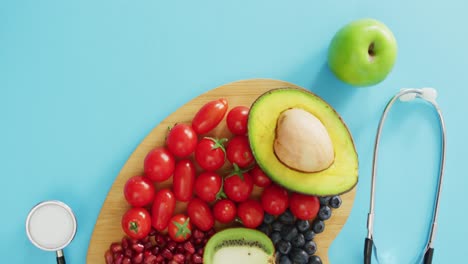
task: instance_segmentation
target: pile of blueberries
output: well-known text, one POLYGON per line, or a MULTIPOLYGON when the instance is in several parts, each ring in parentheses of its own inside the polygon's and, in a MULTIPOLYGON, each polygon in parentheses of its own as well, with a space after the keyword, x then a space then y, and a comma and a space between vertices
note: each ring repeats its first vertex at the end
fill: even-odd
POLYGON ((270 237, 275 246, 276 252, 276 263, 283 264, 323 264, 319 256, 315 255, 317 251, 317 246, 314 240, 315 235, 323 232, 325 228, 325 221, 331 217, 332 209, 340 208, 342 201, 339 196, 334 196, 330 197, 320 197, 320 208, 317 217, 311 222, 306 220, 296 219, 289 209, 282 214, 276 217, 272 215, 265 213, 263 223, 257 228, 270 237))

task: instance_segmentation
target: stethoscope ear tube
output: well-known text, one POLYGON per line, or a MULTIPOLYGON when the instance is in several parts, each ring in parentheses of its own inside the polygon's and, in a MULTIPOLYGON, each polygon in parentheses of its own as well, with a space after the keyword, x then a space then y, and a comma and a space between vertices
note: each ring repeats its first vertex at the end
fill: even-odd
POLYGON ((371 262, 373 247, 374 247, 373 236, 374 207, 375 191, 375 182, 376 176, 379 141, 385 119, 391 107, 398 98, 402 101, 411 101, 417 98, 421 98, 430 103, 435 108, 440 121, 441 141, 441 152, 439 170, 439 175, 437 185, 437 191, 435 197, 435 201, 429 238, 426 245, 423 260, 423 264, 431 264, 434 252, 433 241, 434 243, 437 224, 438 210, 443 179, 445 162, 445 156, 446 134, 445 124, 442 113, 435 100, 437 96, 436 90, 432 88, 424 88, 420 89, 403 89, 392 98, 387 104, 381 117, 377 131, 374 148, 374 153, 372 166, 371 189, 370 207, 368 215, 367 225, 368 233, 365 240, 364 251, 364 264, 370 264, 371 262))

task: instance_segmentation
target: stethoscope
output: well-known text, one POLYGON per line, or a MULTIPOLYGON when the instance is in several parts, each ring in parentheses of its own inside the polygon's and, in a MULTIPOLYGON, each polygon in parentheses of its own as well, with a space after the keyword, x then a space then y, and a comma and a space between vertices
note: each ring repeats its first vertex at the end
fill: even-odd
POLYGON ((367 225, 368 233, 365 240, 364 257, 364 264, 371 264, 372 251, 374 246, 373 237, 374 213, 374 206, 375 184, 379 141, 384 122, 391 107, 398 99, 404 102, 411 101, 417 98, 421 98, 431 104, 435 109, 439 118, 441 135, 441 151, 438 182, 437 188, 430 232, 427 243, 424 249, 423 264, 431 264, 434 251, 433 245, 437 228, 438 207, 439 207, 440 196, 443 179, 445 159, 446 132, 444 120, 442 113, 436 101, 437 93, 435 89, 431 88, 424 88, 420 89, 403 89, 390 100, 385 108, 380 120, 375 141, 372 170, 370 208, 368 214, 367 225))

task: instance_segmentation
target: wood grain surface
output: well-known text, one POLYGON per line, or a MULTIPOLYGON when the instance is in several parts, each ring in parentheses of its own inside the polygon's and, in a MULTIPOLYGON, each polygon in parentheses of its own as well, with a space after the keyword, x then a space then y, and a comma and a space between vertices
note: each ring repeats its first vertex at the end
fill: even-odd
MULTIPOLYGON (((282 81, 266 79, 253 79, 230 83, 211 90, 195 98, 170 115, 152 130, 135 150, 129 158, 116 178, 108 194, 102 207, 90 240, 87 256, 87 264, 94 264, 105 263, 104 254, 112 242, 120 241, 124 234, 121 227, 121 217, 129 207, 123 195, 123 190, 126 180, 135 175, 141 175, 143 171, 143 162, 147 153, 155 147, 163 145, 168 127, 181 122, 189 123, 199 108, 209 101, 223 97, 229 101, 229 108, 239 105, 250 106, 256 98, 266 91, 276 88, 287 87, 301 88, 293 84, 282 81)), ((344 225, 351 211, 355 195, 355 187, 347 193, 342 195, 343 203, 339 209, 333 210, 332 217, 325 222, 326 227, 324 232, 315 237, 318 248, 317 254, 322 258, 323 263, 329 263, 327 253, 329 247, 344 225)), ((230 137, 224 121, 209 135, 230 137)), ((165 182, 156 184, 156 188, 160 189, 171 185, 171 179, 165 182)), ((186 203, 177 202, 176 211, 181 212, 185 210, 186 203)), ((261 189, 255 186, 253 195, 259 196, 261 189)), ((227 227, 217 224, 215 228, 219 229, 227 227)))

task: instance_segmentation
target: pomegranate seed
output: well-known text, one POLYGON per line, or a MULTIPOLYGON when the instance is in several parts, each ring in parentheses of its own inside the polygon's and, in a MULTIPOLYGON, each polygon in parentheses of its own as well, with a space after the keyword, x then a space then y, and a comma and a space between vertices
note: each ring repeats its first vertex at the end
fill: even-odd
POLYGON ((113 253, 117 253, 122 251, 123 248, 122 247, 120 244, 120 243, 115 242, 111 244, 110 248, 113 253))
POLYGON ((131 259, 127 257, 125 257, 122 262, 122 264, 132 264, 131 259))
POLYGON ((201 231, 197 229, 193 232, 193 236, 197 239, 199 239, 204 238, 205 234, 201 231))
POLYGON ((204 249, 205 248, 201 247, 197 250, 197 254, 199 255, 203 255, 204 251, 204 249))
POLYGON ((204 239, 198 238, 197 238, 194 243, 197 245, 198 245, 202 244, 203 240, 204 239))
POLYGON ((159 255, 158 254, 160 250, 160 247, 156 246, 155 245, 152 249, 152 253, 155 255, 159 255))
POLYGON ((181 262, 174 261, 176 260, 172 260, 167 263, 169 264, 178 264, 181 262))
POLYGON ((133 251, 132 250, 128 248, 129 249, 125 249, 124 254, 125 256, 131 258, 133 254, 133 251))
POLYGON ((134 244, 139 243, 139 240, 134 238, 130 238, 131 245, 132 244, 134 244))
POLYGON ((149 234, 149 236, 155 236, 157 234, 157 230, 156 230, 153 228, 151 228, 151 230, 149 234))
POLYGON ((192 261, 195 263, 203 263, 203 260, 201 256, 197 254, 194 254, 192 257, 192 261))
POLYGON ((174 241, 169 241, 166 247, 171 251, 174 251, 175 247, 176 249, 177 243, 174 241))
POLYGON ((185 256, 182 254, 176 254, 173 256, 173 260, 174 260, 178 263, 183 263, 185 259, 185 256))
POLYGON ((113 264, 113 256, 111 251, 109 250, 107 250, 105 254, 105 256, 106 264, 113 264))
POLYGON ((123 248, 123 249, 127 249, 129 246, 130 241, 129 240, 127 237, 123 237, 125 238, 122 238, 122 240, 121 244, 123 248))
POLYGON ((122 253, 118 253, 114 254, 114 263, 117 264, 122 264, 123 259, 124 257, 122 253))
POLYGON ((154 261, 155 263, 156 257, 157 256, 151 255, 147 257, 146 256, 143 263, 146 264, 152 264, 154 261))
POLYGON ((156 243, 159 245, 164 245, 166 241, 165 242, 165 237, 161 234, 157 234, 155 237, 156 243))
POLYGON ((161 255, 157 255, 156 257, 156 261, 158 262, 162 262, 164 259, 165 258, 161 255))
POLYGON ((139 253, 135 255, 132 259, 133 263, 137 264, 142 263, 142 262, 144 258, 143 253, 139 253))
POLYGON ((143 244, 148 242, 150 239, 150 238, 151 237, 148 236, 144 237, 141 241, 143 244))
POLYGON ((144 248, 147 249, 151 248, 153 245, 151 241, 149 241, 144 244, 144 248))
POLYGON ((138 253, 143 252, 143 251, 145 248, 143 244, 139 243, 136 243, 132 245, 132 249, 138 253))
POLYGON ((162 251, 161 255, 166 259, 171 259, 173 258, 173 254, 172 253, 168 248, 164 248, 162 251))
POLYGON ((195 249, 193 245, 190 241, 188 241, 184 243, 183 246, 186 251, 192 254, 195 253, 195 249))

